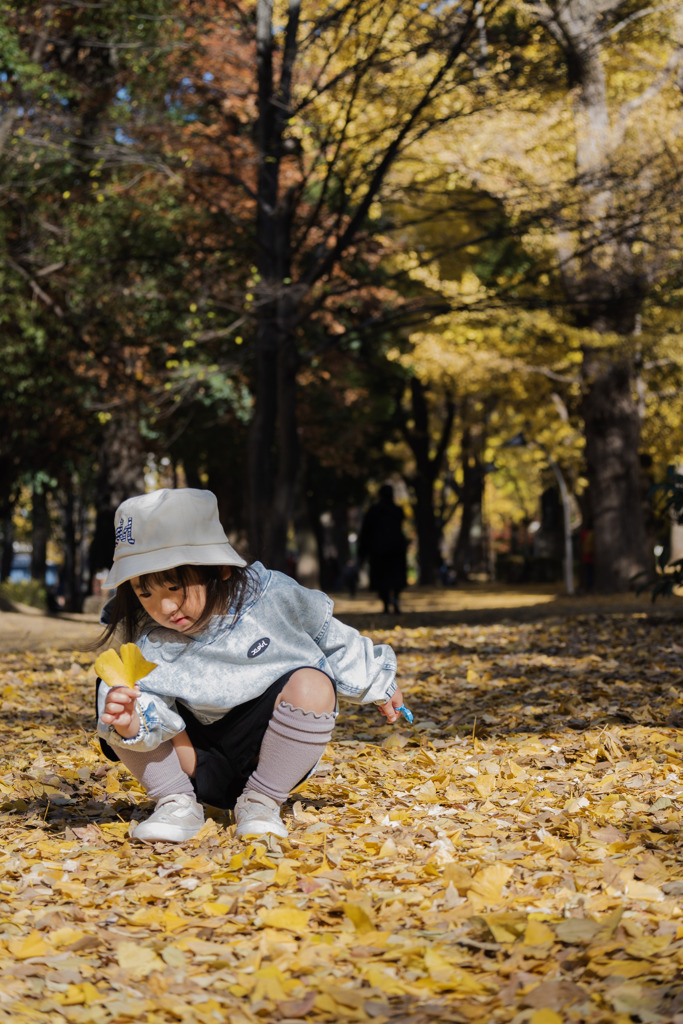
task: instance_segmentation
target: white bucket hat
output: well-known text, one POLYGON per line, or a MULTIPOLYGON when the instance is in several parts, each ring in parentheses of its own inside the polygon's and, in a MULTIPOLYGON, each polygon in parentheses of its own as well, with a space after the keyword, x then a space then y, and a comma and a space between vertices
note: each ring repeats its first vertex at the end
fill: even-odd
POLYGON ((130 498, 121 503, 115 514, 116 545, 113 565, 103 585, 107 589, 112 589, 131 578, 153 572, 160 572, 183 565, 226 565, 243 566, 247 564, 230 544, 220 523, 216 496, 208 490, 183 488, 179 489, 163 489, 130 498))

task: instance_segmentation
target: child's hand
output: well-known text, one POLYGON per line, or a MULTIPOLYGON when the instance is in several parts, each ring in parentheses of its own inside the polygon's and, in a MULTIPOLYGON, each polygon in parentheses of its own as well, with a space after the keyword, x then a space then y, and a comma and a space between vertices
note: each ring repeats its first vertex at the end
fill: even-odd
POLYGON ((392 724, 400 718, 401 713, 398 709, 402 707, 404 703, 403 694, 398 687, 390 699, 387 703, 379 706, 380 713, 386 718, 388 723, 392 724))
POLYGON ((140 727, 140 721, 136 706, 136 699, 140 696, 141 690, 137 687, 118 686, 110 689, 107 694, 104 709, 100 719, 107 724, 111 724, 116 731, 124 738, 131 738, 138 734, 140 727))

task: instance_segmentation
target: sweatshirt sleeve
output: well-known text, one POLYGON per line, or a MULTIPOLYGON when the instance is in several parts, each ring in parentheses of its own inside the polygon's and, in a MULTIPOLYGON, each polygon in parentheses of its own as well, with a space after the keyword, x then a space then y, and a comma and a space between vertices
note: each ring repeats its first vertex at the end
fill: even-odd
POLYGON ((184 720, 174 709, 174 701, 157 694, 143 692, 136 702, 137 709, 140 720, 140 729, 136 737, 124 738, 109 724, 102 722, 101 716, 103 712, 107 694, 110 687, 100 679, 97 690, 97 735, 113 747, 125 747, 140 751, 150 751, 155 749, 163 742, 182 732, 185 728, 184 720))
POLYGON ((287 606, 296 617, 300 625, 312 638, 320 649, 337 684, 338 694, 352 703, 361 704, 372 703, 383 704, 389 700, 397 688, 396 675, 397 665, 395 652, 388 644, 374 645, 371 639, 333 616, 333 603, 329 596, 320 591, 308 589, 290 580, 283 579, 280 574, 272 574, 278 577, 287 606))
POLYGON ((350 702, 360 704, 372 703, 383 704, 389 700, 397 688, 396 675, 397 665, 396 656, 392 648, 387 644, 374 645, 369 637, 360 634, 358 630, 343 623, 334 617, 330 617, 318 642, 327 659, 337 684, 339 694, 350 702))

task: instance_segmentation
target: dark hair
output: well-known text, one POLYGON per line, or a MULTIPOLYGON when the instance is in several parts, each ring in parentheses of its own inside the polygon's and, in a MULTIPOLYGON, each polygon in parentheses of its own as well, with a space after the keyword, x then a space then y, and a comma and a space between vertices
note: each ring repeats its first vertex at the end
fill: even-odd
MULTIPOLYGON (((258 593, 258 580, 250 568, 231 566, 231 574, 226 580, 221 577, 223 566, 204 566, 184 565, 163 571, 144 574, 139 577, 141 585, 163 586, 169 584, 182 587, 185 595, 189 586, 199 583, 206 586, 206 602, 204 610, 195 624, 195 630, 205 627, 213 616, 231 614, 235 622, 247 598, 258 593)), ((130 581, 126 581, 118 587, 109 612, 109 620, 103 633, 96 643, 97 647, 104 646, 119 628, 122 643, 135 642, 140 636, 145 626, 152 621, 136 595, 130 581)))

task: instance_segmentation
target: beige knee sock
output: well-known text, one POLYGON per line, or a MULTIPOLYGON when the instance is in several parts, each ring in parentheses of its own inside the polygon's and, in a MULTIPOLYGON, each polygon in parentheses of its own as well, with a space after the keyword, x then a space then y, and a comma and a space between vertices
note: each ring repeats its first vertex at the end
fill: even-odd
POLYGON ((153 751, 141 751, 119 746, 115 748, 116 753, 121 761, 131 773, 144 787, 151 799, 156 801, 165 796, 183 793, 195 797, 193 785, 189 777, 182 769, 175 749, 171 741, 164 741, 153 751))
POLYGON ((310 771, 317 763, 331 737, 336 717, 335 713, 314 713, 291 705, 283 700, 275 709, 263 739, 257 767, 246 783, 245 790, 253 790, 263 793, 281 804, 292 790, 310 771))

